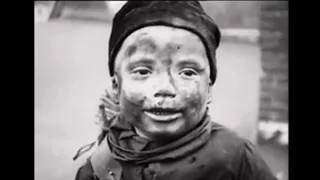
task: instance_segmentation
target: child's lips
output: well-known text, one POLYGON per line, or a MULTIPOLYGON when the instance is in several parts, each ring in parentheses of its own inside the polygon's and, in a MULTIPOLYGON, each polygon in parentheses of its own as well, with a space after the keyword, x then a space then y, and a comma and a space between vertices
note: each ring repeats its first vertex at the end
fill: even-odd
POLYGON ((143 112, 145 113, 145 114, 152 119, 156 121, 163 121, 163 122, 167 121, 171 121, 176 119, 182 116, 182 112, 178 111, 159 111, 151 110, 147 110, 143 112))

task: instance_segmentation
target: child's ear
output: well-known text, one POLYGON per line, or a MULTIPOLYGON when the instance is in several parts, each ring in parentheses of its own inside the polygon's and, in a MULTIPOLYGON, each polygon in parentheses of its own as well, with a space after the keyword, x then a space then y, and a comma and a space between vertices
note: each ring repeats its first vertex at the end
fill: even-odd
POLYGON ((119 85, 119 81, 116 75, 115 75, 111 78, 112 80, 112 92, 115 99, 117 102, 119 99, 120 90, 119 85))
POLYGON ((212 101, 212 88, 213 86, 211 82, 210 83, 208 89, 208 97, 207 104, 210 104, 212 101))

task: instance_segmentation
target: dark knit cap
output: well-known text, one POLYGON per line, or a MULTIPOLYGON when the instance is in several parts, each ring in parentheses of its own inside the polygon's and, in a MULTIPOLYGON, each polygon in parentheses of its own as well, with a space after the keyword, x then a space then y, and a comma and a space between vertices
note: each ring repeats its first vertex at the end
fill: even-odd
POLYGON ((208 59, 211 71, 210 77, 213 83, 215 82, 217 73, 216 64, 216 50, 219 46, 221 33, 215 22, 207 15, 198 1, 128 1, 116 14, 113 20, 112 30, 109 42, 109 71, 111 76, 114 76, 114 62, 117 54, 124 40, 133 32, 143 27, 157 25, 163 25, 187 30, 199 36, 205 46, 208 59))

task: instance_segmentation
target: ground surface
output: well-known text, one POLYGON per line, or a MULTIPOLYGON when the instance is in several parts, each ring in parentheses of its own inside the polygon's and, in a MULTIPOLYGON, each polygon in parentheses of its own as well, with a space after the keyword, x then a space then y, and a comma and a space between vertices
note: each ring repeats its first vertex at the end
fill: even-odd
MULTIPOLYGON (((110 26, 91 23, 67 22, 52 22, 50 23, 42 23, 35 25, 35 174, 36 180, 69 180, 74 178, 75 172, 80 162, 73 162, 72 158, 79 147, 95 139, 97 135, 97 127, 93 124, 99 99, 105 89, 110 83, 107 66, 107 55, 110 26)), ((213 103, 210 107, 211 118, 237 131, 240 135, 253 140, 256 134, 256 123, 258 106, 260 65, 260 52, 257 46, 228 43, 223 42, 218 52, 218 79, 214 89, 213 103)))

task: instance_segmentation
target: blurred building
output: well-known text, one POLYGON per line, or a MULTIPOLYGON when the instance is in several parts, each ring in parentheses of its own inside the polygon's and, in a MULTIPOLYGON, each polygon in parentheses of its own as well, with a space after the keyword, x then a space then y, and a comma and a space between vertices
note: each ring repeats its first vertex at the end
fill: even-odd
MULTIPOLYGON (((284 124, 288 125, 288 1, 272 1, 270 2, 264 2, 261 4, 260 25, 260 34, 261 58, 263 73, 261 80, 261 86, 260 105, 259 112, 260 114, 259 118, 261 122, 279 124, 279 127, 284 124)), ((287 144, 288 138, 282 137, 282 132, 278 132, 279 136, 278 138, 280 143, 287 144)), ((278 130, 280 131, 284 129, 284 128, 278 130)))
POLYGON ((34 8, 34 18, 35 24, 48 21, 50 15, 54 2, 52 1, 35 1, 34 8))
MULTIPOLYGON (((258 114, 256 120, 261 124, 257 127, 260 133, 253 133, 253 136, 260 134, 262 138, 268 140, 272 139, 281 144, 288 145, 288 3, 285 1, 274 1, 270 2, 266 1, 200 1, 204 9, 216 22, 222 30, 222 41, 249 43, 260 46, 261 52, 261 65, 262 73, 260 81, 260 93, 259 104, 257 108, 258 114)), ((105 23, 110 23, 114 15, 126 1, 35 1, 35 23, 44 22, 48 20, 66 19, 75 20, 98 21, 105 23)), ((250 135, 245 135, 253 141, 256 139, 250 135)))
POLYGON ((35 1, 35 10, 38 11, 40 10, 46 13, 35 13, 35 19, 37 19, 37 22, 44 22, 48 20, 61 19, 81 20, 109 22, 112 18, 113 14, 112 8, 111 11, 109 7, 114 8, 113 4, 120 4, 107 1, 35 1))
POLYGON ((199 1, 203 6, 204 10, 211 16, 222 29, 259 29, 259 23, 260 1, 199 1))
MULTIPOLYGON (((260 122, 260 135, 267 140, 272 139, 282 144, 288 145, 288 5, 287 1, 274 1, 270 2, 266 1, 201 1, 204 9, 216 22, 222 28, 222 41, 227 41, 245 43, 252 43, 260 46, 261 52, 261 62, 262 76, 260 80, 260 94, 257 120, 260 122)), ((65 19, 95 21, 100 21, 110 23, 114 15, 126 1, 35 1, 35 23, 44 22, 48 20, 61 19, 65 19)))
MULTIPOLYGON (((214 100, 215 104, 211 107, 214 119, 223 123, 235 130, 241 135, 255 142, 258 136, 258 147, 280 180, 287 180, 288 155, 286 148, 288 144, 288 3, 284 1, 201 1, 204 9, 216 22, 222 29, 222 43, 218 54, 219 78, 215 87, 214 100)), ((38 179, 50 179, 47 174, 52 175, 53 179, 71 179, 61 177, 68 175, 70 164, 63 165, 62 162, 69 163, 69 159, 65 158, 58 159, 53 157, 51 149, 59 147, 62 141, 66 144, 58 152, 71 159, 71 154, 80 145, 79 141, 88 136, 76 131, 83 127, 83 131, 87 131, 90 124, 90 118, 97 108, 95 102, 105 86, 107 73, 105 65, 107 44, 111 21, 114 15, 126 1, 35 1, 35 22, 40 23, 37 27, 36 55, 39 62, 36 69, 38 73, 38 88, 47 87, 38 91, 37 97, 41 103, 37 103, 40 108, 44 105, 44 99, 49 98, 45 102, 51 107, 46 118, 38 118, 36 121, 41 132, 37 134, 38 140, 37 149, 43 153, 38 153, 38 179), (46 159, 59 168, 54 170, 41 164, 46 159), (58 132, 69 135, 58 139, 54 147, 52 140, 58 132), (82 123, 76 129, 65 124, 73 124, 73 120, 82 123), (53 106, 52 96, 58 105, 53 106), (55 123, 54 129, 52 124, 46 129, 48 123, 55 123), (53 96, 57 92, 61 92, 61 96, 53 96), (87 22, 98 22, 89 26, 87 22), (53 23, 40 24, 49 20, 53 23), (81 93, 75 94, 81 88, 81 93), (82 113, 75 113, 76 109, 82 113), (69 23, 68 20, 77 20, 69 23), (76 99, 69 102, 67 99, 76 99), (67 22, 59 22, 60 19, 67 22), (57 120, 64 122, 59 124, 57 120)))
POLYGON ((288 138, 288 125, 289 121, 288 116, 288 79, 289 81, 288 72, 288 1, 266 1, 261 3, 260 22, 260 36, 261 60, 263 75, 260 80, 260 103, 259 112, 260 130, 259 142, 262 154, 266 157, 270 154, 274 156, 265 159, 269 162, 268 163, 273 165, 272 168, 274 172, 278 172, 279 179, 288 179, 288 147, 289 143, 288 138))

